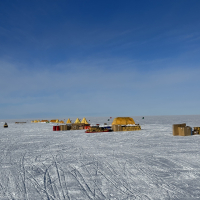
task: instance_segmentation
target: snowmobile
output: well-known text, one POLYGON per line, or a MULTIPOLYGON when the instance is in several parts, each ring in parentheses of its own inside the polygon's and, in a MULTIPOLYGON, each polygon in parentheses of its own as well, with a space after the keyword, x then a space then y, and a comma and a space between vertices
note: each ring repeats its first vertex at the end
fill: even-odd
POLYGON ((8 126, 6 122, 5 121, 4 128, 8 128, 8 126))

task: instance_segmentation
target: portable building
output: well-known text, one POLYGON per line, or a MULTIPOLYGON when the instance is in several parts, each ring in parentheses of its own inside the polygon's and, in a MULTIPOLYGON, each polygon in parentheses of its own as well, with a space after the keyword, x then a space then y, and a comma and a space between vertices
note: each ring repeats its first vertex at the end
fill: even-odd
POLYGON ((179 134, 179 127, 186 127, 186 123, 181 123, 183 124, 173 124, 173 128, 172 126, 173 132, 173 136, 178 136, 179 134))
POLYGON ((179 135, 180 136, 191 136, 192 134, 192 128, 188 126, 184 126, 186 127, 178 127, 179 135))

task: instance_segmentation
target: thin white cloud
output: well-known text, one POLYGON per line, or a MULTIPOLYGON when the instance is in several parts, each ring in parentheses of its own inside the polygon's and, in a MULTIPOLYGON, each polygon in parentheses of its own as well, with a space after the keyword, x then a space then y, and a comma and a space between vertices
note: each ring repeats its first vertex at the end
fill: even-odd
MULTIPOLYGON (((144 65, 148 65, 148 63, 123 60, 118 59, 117 61, 110 59, 105 61, 92 60, 83 62, 63 63, 57 65, 53 68, 47 70, 43 68, 35 70, 27 70, 5 61, 0 61, 0 68, 2 75, 0 82, 0 105, 5 105, 1 110, 1 115, 13 116, 29 114, 34 113, 43 113, 43 116, 51 115, 53 113, 59 113, 63 115, 66 113, 83 113, 88 114, 92 112, 99 114, 107 114, 116 112, 116 107, 120 113, 130 112, 132 110, 139 115, 141 110, 145 111, 152 110, 154 105, 158 107, 160 99, 160 95, 173 95, 169 93, 175 86, 182 88, 189 86, 200 76, 200 70, 190 68, 186 66, 172 66, 151 71, 143 71, 140 67, 144 65), (118 66, 117 70, 112 66, 113 62, 118 66), (110 71, 105 68, 110 66, 110 71), (148 101, 145 99, 148 93, 148 101), (151 110, 147 105, 151 105, 151 110), (127 69, 125 64, 129 66, 127 69), (70 70, 67 70, 69 65, 70 70)), ((149 61, 149 65, 160 65, 163 60, 155 61, 149 61)), ((161 99, 165 104, 168 100, 161 99)), ((190 90, 194 92, 195 87, 190 90)), ((174 98, 178 97, 175 94, 174 98)), ((164 65, 167 66, 166 62, 164 65)))
MULTIPOLYGON (((115 71, 115 67, 111 67, 111 70, 108 70, 110 62, 112 61, 108 61, 107 69, 102 67, 107 62, 101 63, 99 68, 98 62, 87 65, 87 63, 80 63, 66 64, 62 63, 60 67, 57 65, 53 69, 51 65, 51 70, 31 70, 31 71, 20 69, 16 66, 9 63, 3 62, 0 63, 0 69, 3 76, 0 80, 1 87, 0 89, 1 93, 7 94, 18 91, 20 95, 20 93, 33 92, 33 94, 43 91, 52 92, 50 91, 57 90, 77 89, 86 88, 92 90, 96 88, 100 90, 107 89, 112 90, 119 89, 128 88, 132 89, 149 87, 153 88, 159 86, 167 86, 172 85, 178 83, 187 83, 187 82, 197 78, 200 74, 200 70, 180 67, 160 68, 159 70, 149 71, 145 72, 145 71, 140 70, 138 65, 143 65, 143 64, 130 62, 124 63, 125 62, 118 63, 119 68, 115 71), (133 64, 133 68, 124 68, 124 64, 128 63, 133 64), (67 71, 68 65, 72 65, 72 70, 67 71), (65 70, 63 70, 63 66, 67 66, 65 70), (61 69, 59 72, 59 68, 61 69)), ((149 62, 149 64, 160 64, 160 62, 153 61, 155 62, 149 62)))

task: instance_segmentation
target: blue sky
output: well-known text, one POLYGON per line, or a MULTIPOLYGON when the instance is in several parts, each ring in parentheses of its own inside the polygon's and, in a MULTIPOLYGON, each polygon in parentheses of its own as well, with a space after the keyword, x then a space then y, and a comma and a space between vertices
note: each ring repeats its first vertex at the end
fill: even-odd
POLYGON ((0 1, 0 68, 1 72, 0 85, 0 119, 13 118, 47 118, 95 116, 136 116, 159 115, 188 115, 199 114, 199 103, 200 95, 199 91, 200 63, 200 0, 171 0, 167 1, 153 0, 143 0, 139 1, 127 0, 123 1, 113 0, 79 0, 57 0, 39 0, 10 0, 8 1, 0 1))

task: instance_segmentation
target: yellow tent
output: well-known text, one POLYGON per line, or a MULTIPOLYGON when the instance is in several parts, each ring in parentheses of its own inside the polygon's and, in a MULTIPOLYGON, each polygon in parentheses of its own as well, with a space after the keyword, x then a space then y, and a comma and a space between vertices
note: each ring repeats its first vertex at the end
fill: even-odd
POLYGON ((56 120, 54 119, 49 121, 52 123, 59 123, 59 120, 57 118, 56 120))
POLYGON ((70 119, 68 119, 66 123, 68 124, 72 123, 70 119))
POLYGON ((88 123, 85 117, 84 117, 81 122, 81 123, 88 124, 88 123))
POLYGON ((64 121, 60 120, 62 121, 58 122, 64 124, 64 121))
POLYGON ((34 120, 34 123, 38 123, 38 121, 36 120, 34 120))
POLYGON ((41 122, 48 122, 48 120, 41 120, 41 122))
POLYGON ((77 118, 75 122, 74 123, 76 124, 81 123, 79 119, 77 118))
POLYGON ((134 118, 128 117, 118 117, 114 119, 112 123, 112 125, 122 125, 135 124, 134 120, 132 119, 134 118))

